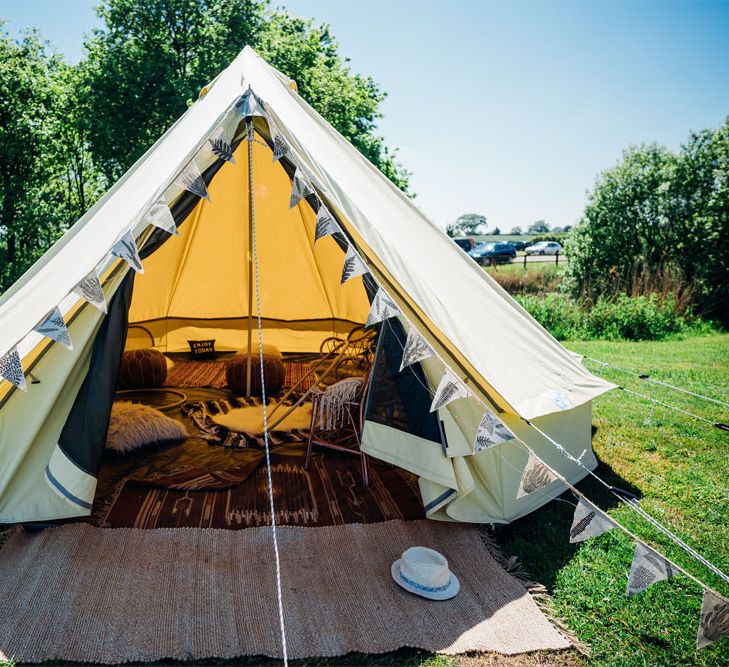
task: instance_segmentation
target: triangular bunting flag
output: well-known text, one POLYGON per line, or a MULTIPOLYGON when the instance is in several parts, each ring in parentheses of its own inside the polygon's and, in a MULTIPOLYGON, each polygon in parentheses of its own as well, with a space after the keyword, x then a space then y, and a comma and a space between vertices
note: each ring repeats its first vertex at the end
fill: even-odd
POLYGON ((473 396, 472 392, 460 378, 456 376, 450 368, 446 367, 445 371, 437 388, 430 408, 430 412, 434 412, 455 400, 468 397, 473 396))
POLYGON ((339 231, 339 227, 333 217, 322 203, 319 208, 317 213, 314 242, 326 236, 331 235, 339 231))
POLYGON ((400 310, 384 290, 380 287, 376 293, 372 302, 365 328, 396 316, 400 314, 400 310))
POLYGON ((174 180, 174 184, 202 198, 210 199, 205 182, 194 160, 191 160, 174 180))
POLYGON ((664 558, 638 541, 629 573, 626 595, 630 597, 645 590, 656 582, 674 577, 680 572, 664 558))
POLYGON ((526 467, 523 472, 516 498, 521 498, 547 486, 557 478, 551 470, 530 451, 526 467))
POLYGON ((351 245, 349 245, 345 257, 341 279, 341 284, 345 283, 352 278, 367 273, 368 271, 367 267, 351 245))
POLYGON ((95 269, 80 281, 73 291, 85 300, 93 305, 104 313, 107 313, 107 306, 101 285, 95 269))
POLYGON ((245 117, 254 117, 252 116, 266 117, 265 111, 260 101, 250 88, 248 88, 236 105, 236 109, 240 116, 245 117))
POLYGON ((401 363, 400 371, 407 367, 430 357, 435 356, 435 353, 428 343, 424 340, 417 330, 411 327, 408 332, 401 363))
POLYGON ((149 223, 174 235, 179 235, 174 218, 170 210, 166 199, 164 195, 152 205, 145 216, 145 220, 149 223))
POLYGON ((285 157, 289 150, 288 142, 275 124, 271 120, 269 116, 268 123, 270 136, 273 147, 273 161, 275 162, 284 157, 285 157))
POLYGON ((478 426, 474 443, 474 454, 495 446, 512 439, 515 437, 511 432, 491 410, 487 409, 478 426))
POLYGON ((298 204, 302 199, 315 193, 314 190, 302 172, 302 171, 297 168, 294 174, 292 185, 292 189, 290 201, 290 208, 292 208, 298 204))
POLYGON ((127 232, 111 249, 111 254, 125 260, 137 273, 145 273, 138 252, 136 245, 131 233, 127 232))
POLYGON ((7 380, 23 391, 27 391, 26 379, 22 370, 21 361, 16 347, 14 347, 0 358, 0 377, 7 380))
POLYGON ((708 589, 704 589, 701 614, 697 640, 697 648, 702 648, 724 637, 729 636, 729 601, 717 595, 708 589))
POLYGON ((223 127, 221 126, 208 137, 206 144, 206 148, 217 157, 222 159, 228 162, 235 163, 231 141, 226 135, 223 127))
POLYGON ((34 331, 51 339, 61 344, 69 350, 73 350, 73 345, 62 315, 59 308, 57 306, 47 315, 45 319, 34 328, 34 331))
POLYGON ((616 527, 616 524, 611 520, 601 511, 580 497, 575 511, 572 525, 570 531, 570 543, 577 543, 595 537, 616 527))

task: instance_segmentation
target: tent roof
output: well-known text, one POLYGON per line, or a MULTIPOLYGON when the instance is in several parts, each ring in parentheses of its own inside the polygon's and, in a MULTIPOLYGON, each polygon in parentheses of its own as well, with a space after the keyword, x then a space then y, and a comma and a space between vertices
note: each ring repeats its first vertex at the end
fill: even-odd
MULTIPOLYGON (((0 356, 19 343, 50 310, 64 301, 82 278, 108 258, 108 251, 126 231, 138 235, 146 226, 142 216, 163 191, 173 198, 180 195, 169 186, 180 169, 192 158, 204 169, 198 150, 247 87, 268 104, 274 120, 296 154, 298 162, 358 248, 372 272, 425 337, 467 382, 472 389, 506 410, 530 418, 582 404, 614 386, 590 374, 571 353, 561 346, 435 225, 296 93, 290 81, 248 47, 207 87, 204 94, 87 214, 78 221, 0 300, 0 356)), ((21 345, 21 354, 29 348, 21 345)))

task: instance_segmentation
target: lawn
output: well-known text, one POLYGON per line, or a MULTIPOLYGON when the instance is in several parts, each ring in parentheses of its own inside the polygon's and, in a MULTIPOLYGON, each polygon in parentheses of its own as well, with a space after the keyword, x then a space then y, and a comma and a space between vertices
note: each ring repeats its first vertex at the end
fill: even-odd
MULTIPOLYGON (((432 667, 472 667, 544 665, 729 665, 729 640, 725 639, 701 651, 694 650, 702 590, 684 576, 660 583, 630 599, 624 596, 633 548, 628 538, 614 530, 579 546, 567 542, 573 511, 571 494, 565 494, 562 499, 499 531, 496 537, 505 555, 518 557, 530 576, 548 587, 554 615, 562 620, 579 640, 591 647, 590 659, 574 651, 513 657, 482 655, 447 658, 409 649, 380 656, 355 655, 331 660, 308 660, 306 665, 402 665, 432 667)), ((597 473, 610 483, 640 495, 644 507, 720 568, 729 571, 729 502, 726 483, 729 478, 729 434, 615 390, 597 399, 594 405, 594 446, 600 461, 597 473)), ((729 333, 661 342, 569 342, 569 349, 726 401, 729 394, 729 333)), ((578 485, 585 494, 622 523, 723 595, 729 596, 729 586, 670 543, 627 508, 621 507, 594 481, 586 480, 578 485)), ((729 411, 587 362, 588 367, 614 382, 716 421, 729 421, 729 411)), ((237 665, 280 664, 245 658, 213 664, 237 665)))

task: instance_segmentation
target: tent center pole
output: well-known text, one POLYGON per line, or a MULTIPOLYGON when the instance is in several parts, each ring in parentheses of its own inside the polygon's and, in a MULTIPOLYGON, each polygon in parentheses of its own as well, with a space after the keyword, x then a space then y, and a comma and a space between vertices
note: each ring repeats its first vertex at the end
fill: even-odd
POLYGON ((253 286, 253 242, 252 238, 253 202, 252 151, 253 129, 252 123, 250 120, 247 134, 248 148, 248 162, 249 166, 248 183, 248 269, 248 306, 247 329, 247 353, 246 376, 246 397, 249 398, 251 394, 252 354, 252 348, 253 286))

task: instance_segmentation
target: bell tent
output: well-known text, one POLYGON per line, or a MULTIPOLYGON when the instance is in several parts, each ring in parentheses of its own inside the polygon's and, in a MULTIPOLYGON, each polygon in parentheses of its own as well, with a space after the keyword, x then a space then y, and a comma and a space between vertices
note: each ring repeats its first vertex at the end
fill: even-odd
POLYGON ((199 98, 138 161, 0 300, 0 465, 0 523, 82 517, 91 512, 123 350, 149 346, 166 354, 185 351, 189 340, 215 340, 218 351, 247 349, 260 321, 262 340, 288 353, 318 352, 325 338, 343 335, 368 322, 379 338, 362 432, 362 452, 416 474, 426 516, 439 520, 506 523, 536 509, 566 488, 557 478, 526 494, 519 492, 529 453, 520 440, 571 483, 586 475, 585 469, 566 458, 533 424, 591 469, 597 465, 591 447, 591 400, 613 386, 591 374, 330 125, 297 94, 296 85, 247 47, 201 94, 199 98))

